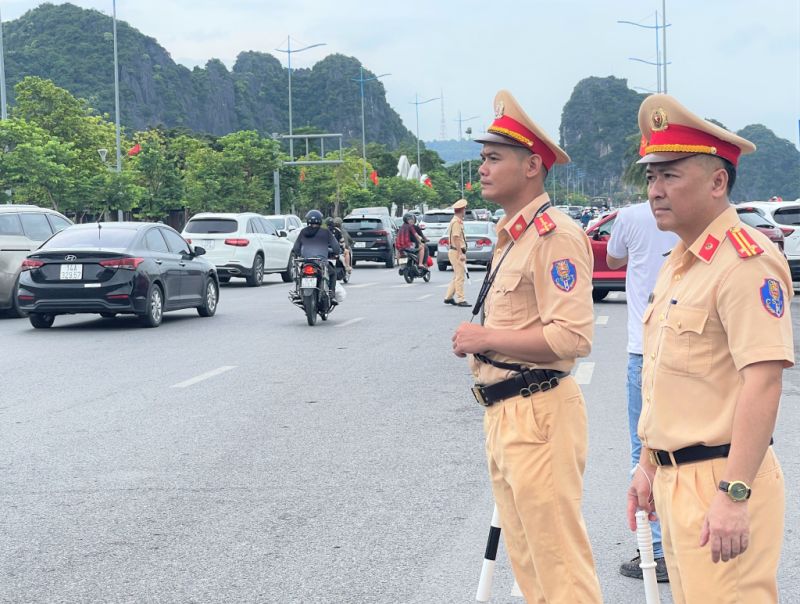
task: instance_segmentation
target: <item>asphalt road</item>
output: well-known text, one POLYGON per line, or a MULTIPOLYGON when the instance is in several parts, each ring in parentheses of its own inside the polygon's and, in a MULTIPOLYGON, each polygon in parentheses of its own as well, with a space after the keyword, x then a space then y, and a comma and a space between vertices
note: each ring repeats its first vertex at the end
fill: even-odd
MULTIPOLYGON (((273 275, 257 291, 235 283, 222 289, 218 316, 202 320, 192 310, 167 315, 159 329, 141 329, 132 318, 106 320, 93 315, 57 318, 52 330, 32 330, 27 320, 1 319, 0 471, 0 602, 203 602, 455 604, 473 602, 493 506, 483 450, 482 413, 469 392, 470 377, 465 361, 450 354, 449 335, 470 310, 441 304, 448 276, 435 271, 432 282, 405 285, 396 272, 361 262, 343 304, 327 322, 308 328, 303 314, 286 299, 289 287, 273 275)), ((617 566, 634 555, 635 541, 624 520, 628 449, 625 391, 625 301, 623 296, 595 305, 597 324, 593 354, 578 367, 589 409, 590 450, 585 483, 585 514, 606 602, 639 603, 644 599, 642 583, 619 576, 617 566)), ((783 405, 775 438, 787 480, 787 525, 780 577, 783 603, 796 602, 800 586, 800 546, 795 535, 800 519, 800 463, 791 446, 798 441, 800 369, 786 371, 783 405)), ((492 603, 513 604, 523 601, 511 596, 513 580, 504 551, 499 552, 492 603)), ((483 273, 475 269, 467 298, 474 301, 483 273)), ((798 302, 793 303, 796 333, 800 333, 798 302)))

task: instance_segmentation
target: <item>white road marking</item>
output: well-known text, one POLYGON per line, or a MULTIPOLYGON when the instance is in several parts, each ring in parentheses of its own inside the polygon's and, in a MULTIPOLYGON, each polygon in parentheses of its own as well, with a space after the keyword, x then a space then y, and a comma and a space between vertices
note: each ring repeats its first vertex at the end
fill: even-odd
POLYGON ((607 325, 609 320, 609 316, 598 316, 596 320, 596 325, 607 325))
POLYGON ((236 368, 236 366, 222 366, 213 370, 206 372, 188 380, 172 385, 171 388, 185 388, 200 382, 211 378, 236 368))
POLYGON ((364 283, 352 285, 348 284, 346 289, 353 289, 364 288, 376 285, 378 284, 375 282, 370 282, 368 283, 364 283))
POLYGON ((391 288, 406 288, 411 287, 415 284, 411 283, 411 284, 406 283, 406 284, 391 286, 391 288))
POLYGON ((345 327, 359 322, 363 320, 363 317, 357 317, 340 324, 336 324, 335 327, 345 327))
POLYGON ((429 298, 433 296, 433 294, 427 294, 416 298, 417 301, 421 301, 429 298))
POLYGON ((437 287, 442 288, 446 288, 450 286, 450 284, 448 283, 446 284, 442 284, 437 286, 437 287))
POLYGON ((592 376, 595 365, 595 362, 584 362, 579 364, 575 373, 575 379, 577 384, 582 385, 587 385, 591 383, 592 376))
POLYGON ((621 292, 610 292, 608 295, 609 300, 610 299, 614 299, 615 300, 620 298, 621 294, 621 292))

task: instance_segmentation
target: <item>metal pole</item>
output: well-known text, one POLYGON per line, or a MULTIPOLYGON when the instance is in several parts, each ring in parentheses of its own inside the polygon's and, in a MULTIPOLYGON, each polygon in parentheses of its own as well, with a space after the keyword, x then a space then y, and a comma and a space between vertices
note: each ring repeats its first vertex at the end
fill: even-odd
POLYGON ((6 82, 5 82, 4 59, 4 53, 2 29, 2 19, 0 15, 0 119, 7 120, 6 82))
POLYGON ((293 142, 292 133, 293 135, 292 112, 292 98, 291 75, 291 38, 289 35, 287 38, 288 74, 288 79, 289 123, 289 137, 290 155, 291 161, 294 161, 293 142))
MULTIPOLYGON (((114 75, 115 97, 115 125, 116 147, 116 171, 118 175, 121 171, 121 154, 120 131, 120 112, 119 89, 118 59, 117 44, 116 7, 116 0, 112 0, 113 16, 114 75)), ((122 210, 118 208, 118 221, 122 221, 123 215, 122 210)))
POLYGON ((660 94, 662 90, 661 85, 661 69, 660 60, 659 37, 659 28, 658 13, 659 12, 655 11, 655 21, 656 25, 655 29, 656 45, 656 57, 655 64, 656 62, 657 80, 657 90, 660 94))
POLYGON ((667 55, 666 16, 665 8, 666 0, 662 0, 662 37, 663 45, 662 43, 663 57, 663 92, 667 94, 667 55))
POLYGON ((418 93, 415 93, 416 122, 416 134, 417 142, 416 140, 417 148, 417 167, 420 173, 420 178, 422 174, 420 155, 420 150, 419 127, 419 108, 418 93))
POLYGON ((363 66, 360 66, 360 78, 361 110, 362 132, 362 144, 363 166, 363 180, 364 188, 367 188, 367 171, 366 148, 365 125, 364 95, 364 85, 363 66))
POLYGON ((274 200, 275 208, 274 212, 277 216, 281 214, 281 206, 280 183, 280 173, 278 169, 273 171, 274 185, 274 200))

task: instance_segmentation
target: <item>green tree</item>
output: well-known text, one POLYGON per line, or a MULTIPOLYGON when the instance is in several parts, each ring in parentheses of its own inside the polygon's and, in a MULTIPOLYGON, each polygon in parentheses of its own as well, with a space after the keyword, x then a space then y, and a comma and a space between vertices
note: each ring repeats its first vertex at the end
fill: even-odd
POLYGON ((176 209, 183 206, 183 185, 182 174, 178 167, 178 159, 175 152, 170 145, 170 141, 160 129, 153 129, 135 134, 134 141, 141 146, 141 151, 130 160, 137 182, 144 190, 137 206, 140 216, 151 219, 163 219, 170 209, 176 209))

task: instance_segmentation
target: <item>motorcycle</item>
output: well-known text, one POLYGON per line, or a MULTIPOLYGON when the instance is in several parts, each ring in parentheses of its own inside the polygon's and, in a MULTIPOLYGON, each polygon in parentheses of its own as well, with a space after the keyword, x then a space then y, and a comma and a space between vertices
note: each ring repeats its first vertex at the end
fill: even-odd
POLYGON ((334 270, 327 259, 319 258, 297 258, 295 262, 295 290, 291 291, 289 295, 291 301, 305 312, 309 327, 315 325, 318 315, 324 322, 336 306, 333 295, 329 288, 329 279, 330 271, 334 270))
POLYGON ((410 284, 414 281, 415 278, 422 278, 425 282, 429 282, 431 278, 431 271, 426 267, 420 267, 418 264, 418 257, 416 253, 407 250, 403 252, 407 260, 405 265, 399 269, 399 274, 404 277, 405 281, 410 284))

